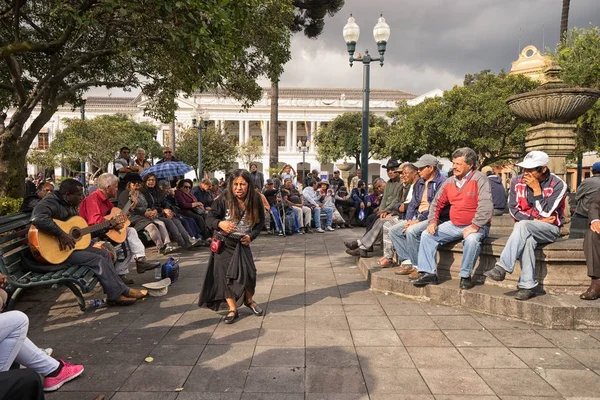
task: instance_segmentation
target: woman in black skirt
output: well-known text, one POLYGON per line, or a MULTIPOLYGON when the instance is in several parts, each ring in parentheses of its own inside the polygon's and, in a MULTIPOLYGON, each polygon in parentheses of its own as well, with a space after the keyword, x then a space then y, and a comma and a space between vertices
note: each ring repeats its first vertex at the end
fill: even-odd
POLYGON ((260 197, 255 191, 250 174, 247 170, 237 169, 230 175, 226 191, 223 195, 214 201, 206 219, 207 226, 215 232, 207 272, 199 299, 199 306, 206 307, 218 311, 224 302, 228 305, 229 311, 223 322, 229 324, 233 323, 239 316, 236 303, 243 295, 244 304, 251 309, 254 314, 261 316, 263 311, 253 299, 256 283, 256 270, 249 244, 258 236, 264 225, 264 211, 260 197))

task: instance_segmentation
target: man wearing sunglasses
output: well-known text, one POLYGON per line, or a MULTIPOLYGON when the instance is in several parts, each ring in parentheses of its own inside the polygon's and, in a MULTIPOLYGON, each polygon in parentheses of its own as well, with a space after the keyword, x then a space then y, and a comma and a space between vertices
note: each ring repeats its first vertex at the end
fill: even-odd
POLYGON ((163 158, 159 161, 156 163, 171 162, 175 162, 179 161, 174 155, 174 154, 171 148, 167 147, 166 146, 163 150, 163 158))
POLYGON ((507 272, 512 274, 516 261, 520 260, 521 272, 518 284, 518 290, 515 296, 516 300, 527 300, 535 296, 538 283, 535 272, 535 249, 538 244, 551 243, 558 239, 560 228, 565 222, 564 213, 567 186, 563 180, 550 172, 548 166, 549 158, 546 153, 539 151, 532 151, 527 154, 522 162, 517 164, 522 170, 522 174, 514 178, 511 183, 509 198, 509 210, 511 215, 516 222, 513 230, 501 254, 500 259, 492 269, 483 274, 496 281, 503 281, 507 272))

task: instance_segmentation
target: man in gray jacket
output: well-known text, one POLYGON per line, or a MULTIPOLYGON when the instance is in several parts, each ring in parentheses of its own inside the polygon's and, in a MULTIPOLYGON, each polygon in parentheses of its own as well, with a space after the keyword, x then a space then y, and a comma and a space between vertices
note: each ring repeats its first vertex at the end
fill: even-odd
POLYGON ((593 163, 591 170, 592 175, 581 183, 578 187, 576 193, 577 206, 574 215, 573 213, 573 218, 577 218, 588 219, 588 212, 591 204, 597 191, 600 190, 600 161, 593 163))

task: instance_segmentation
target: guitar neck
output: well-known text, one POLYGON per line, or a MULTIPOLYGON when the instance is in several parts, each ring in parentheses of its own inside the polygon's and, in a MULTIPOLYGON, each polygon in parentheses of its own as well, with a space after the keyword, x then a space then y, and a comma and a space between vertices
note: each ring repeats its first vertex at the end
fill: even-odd
MULTIPOLYGON (((80 230, 81 234, 81 235, 90 234, 108 228, 111 224, 111 220, 107 220, 107 221, 101 223, 86 227, 80 230)), ((129 200, 121 211, 118 215, 123 215, 128 214, 132 204, 131 200, 129 200)))

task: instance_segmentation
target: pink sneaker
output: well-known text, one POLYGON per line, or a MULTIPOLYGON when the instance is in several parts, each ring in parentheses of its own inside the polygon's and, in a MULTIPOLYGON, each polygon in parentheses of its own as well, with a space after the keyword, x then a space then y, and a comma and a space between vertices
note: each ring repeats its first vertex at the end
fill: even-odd
POLYGON ((57 360, 62 364, 62 368, 60 372, 57 376, 51 377, 47 376, 44 380, 43 389, 45 392, 49 392, 57 390, 65 383, 70 381, 74 379, 83 373, 84 369, 83 365, 75 365, 65 362, 62 360, 57 360))

